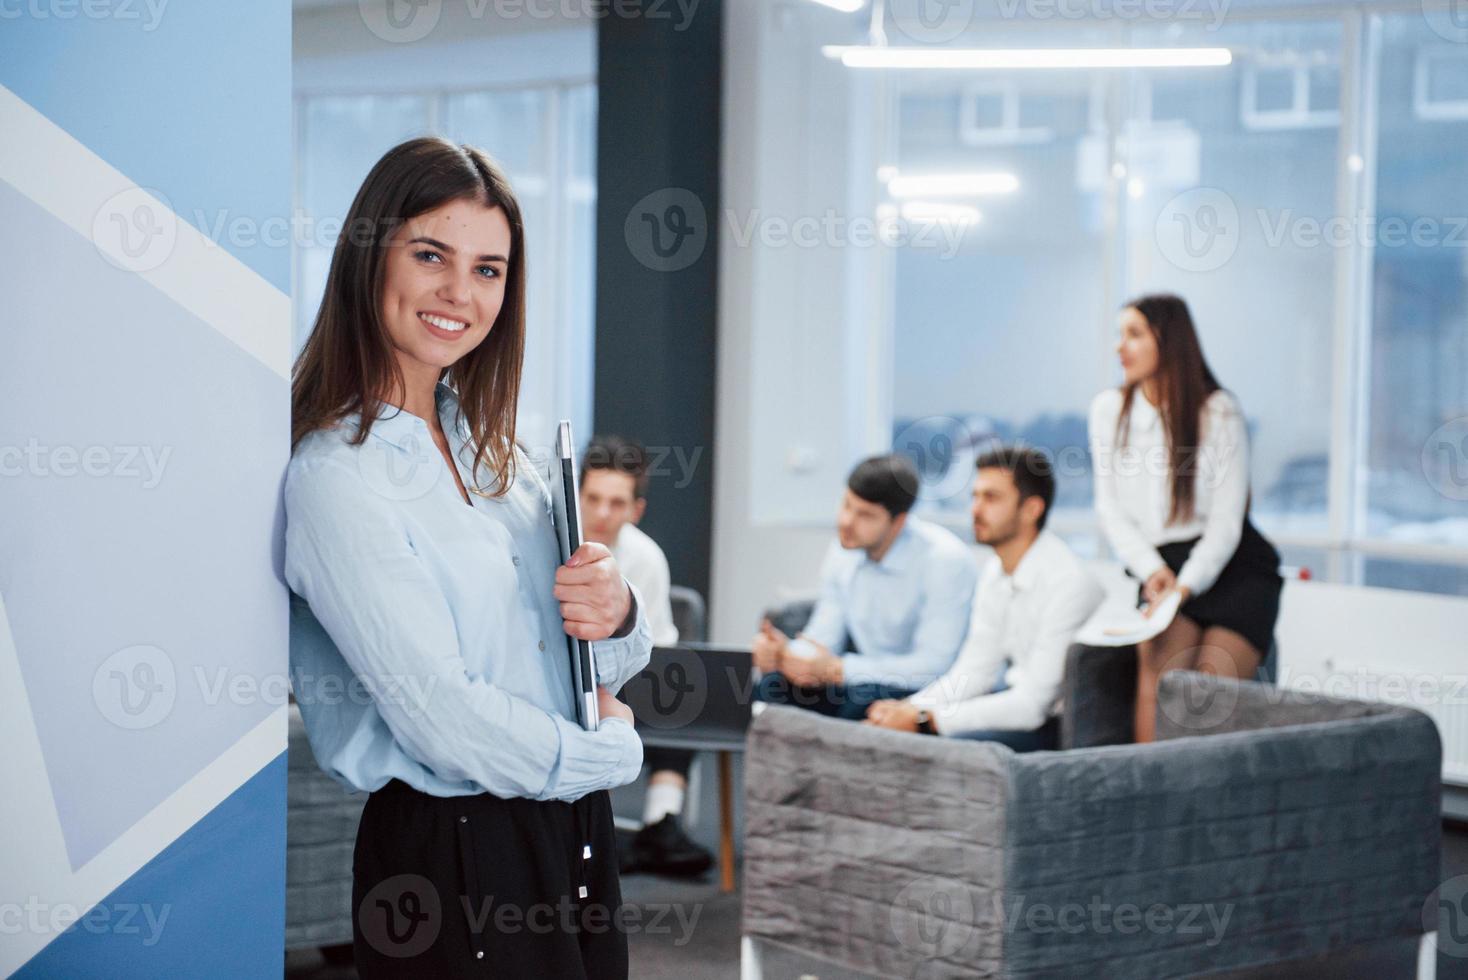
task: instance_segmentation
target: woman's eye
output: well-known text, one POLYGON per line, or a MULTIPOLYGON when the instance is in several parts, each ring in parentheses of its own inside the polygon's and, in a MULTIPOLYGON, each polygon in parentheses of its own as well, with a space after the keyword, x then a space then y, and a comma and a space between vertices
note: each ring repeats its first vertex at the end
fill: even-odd
POLYGON ((441 258, 437 252, 425 249, 415 253, 415 257, 421 261, 441 261, 441 258))
POLYGON ((496 278, 499 274, 498 270, 493 266, 487 265, 480 265, 477 270, 479 274, 488 279, 496 278))

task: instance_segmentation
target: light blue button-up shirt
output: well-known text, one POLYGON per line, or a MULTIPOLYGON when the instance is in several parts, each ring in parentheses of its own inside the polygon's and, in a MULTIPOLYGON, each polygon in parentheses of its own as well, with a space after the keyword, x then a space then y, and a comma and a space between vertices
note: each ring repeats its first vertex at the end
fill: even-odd
MULTIPOLYGON (((820 598, 802 635, 839 654, 848 635, 858 653, 843 655, 844 684, 881 683, 911 690, 921 689, 943 674, 953 664, 967 633, 979 568, 973 551, 948 530, 911 516, 880 562, 873 562, 862 549, 846 550, 834 541, 823 564, 820 598)), ((803 652, 798 641, 793 646, 797 653, 803 652)))
MULTIPOLYGON (((357 419, 307 435, 297 447, 287 472, 285 572, 292 595, 291 679, 315 757, 325 772, 350 787, 371 792, 396 778, 426 793, 445 797, 489 792, 501 797, 571 800, 636 779, 643 756, 635 728, 620 719, 604 719, 598 731, 588 733, 576 723, 567 641, 553 586, 560 559, 546 474, 519 449, 514 484, 501 498, 472 494, 466 506, 424 419, 385 405, 362 446, 349 446, 357 419)), ((615 693, 650 658, 651 634, 634 589, 637 625, 627 637, 595 643, 598 682, 615 693)), ((465 487, 475 487, 467 424, 457 417, 458 402, 450 387, 440 383, 436 395, 439 416, 465 487)), ((481 465, 477 483, 485 487, 493 476, 481 465)))

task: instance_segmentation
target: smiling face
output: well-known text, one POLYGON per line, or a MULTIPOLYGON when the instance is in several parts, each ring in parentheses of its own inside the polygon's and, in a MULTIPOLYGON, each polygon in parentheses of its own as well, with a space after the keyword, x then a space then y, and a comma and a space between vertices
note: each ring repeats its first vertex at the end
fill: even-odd
POLYGON ((1152 377, 1157 371, 1159 359, 1157 339, 1145 317, 1135 307, 1125 307, 1119 317, 1119 339, 1117 351, 1123 369, 1125 382, 1129 385, 1138 384, 1152 377))
POLYGON ((488 336, 504 302, 512 236, 504 210, 471 200, 455 200, 410 219, 391 237, 385 261, 380 303, 381 318, 406 379, 427 378, 430 391, 442 371, 476 348, 488 336))

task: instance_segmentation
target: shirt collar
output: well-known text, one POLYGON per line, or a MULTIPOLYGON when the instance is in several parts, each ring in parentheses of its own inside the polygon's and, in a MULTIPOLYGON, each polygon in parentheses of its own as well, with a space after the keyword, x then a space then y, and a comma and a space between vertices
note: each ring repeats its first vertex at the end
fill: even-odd
POLYGON ((909 517, 897 537, 879 562, 872 563, 884 571, 893 572, 900 572, 904 570, 911 559, 916 546, 914 542, 915 535, 912 528, 912 518, 909 517))
MULTIPOLYGON (((432 441, 426 420, 386 402, 380 404, 369 434, 407 451, 422 450, 425 440, 432 441)), ((441 380, 435 390, 435 403, 441 425, 447 435, 457 433, 456 418, 459 408, 459 403, 453 388, 441 380)))
POLYGON ((1006 576, 1015 591, 1026 591, 1035 585, 1046 559, 1044 554, 1050 549, 1052 537, 1050 533, 1042 530, 1026 551, 1012 575, 1006 576))

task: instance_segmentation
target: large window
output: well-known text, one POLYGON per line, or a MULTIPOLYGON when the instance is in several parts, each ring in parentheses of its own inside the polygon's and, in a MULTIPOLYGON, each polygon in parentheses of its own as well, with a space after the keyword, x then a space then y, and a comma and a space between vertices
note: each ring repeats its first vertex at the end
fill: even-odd
MULTIPOLYGON (((1266 532, 1318 578, 1455 594, 1468 582, 1468 154, 1468 44, 1446 37, 1423 15, 1340 12, 1299 19, 1232 19, 1225 25, 1130 25, 1109 35, 1135 47, 1226 46, 1234 57, 1226 67, 1118 71, 890 72, 893 169, 872 177, 898 208, 911 200, 893 175, 986 174, 990 194, 941 198, 947 208, 967 204, 978 210, 951 256, 913 248, 893 249, 892 402, 895 447, 914 454, 929 476, 923 508, 956 523, 964 519, 963 479, 941 479, 991 439, 1020 439, 1052 449, 1061 465, 1056 525, 1089 552, 1096 538, 1085 444, 1086 407, 1095 391, 1120 380, 1113 349, 1115 309, 1128 297, 1165 289, 1189 300, 1213 369, 1244 405, 1252 442, 1253 513, 1266 532)), ((1004 34, 986 23, 983 40, 955 38, 954 46, 1095 46, 1091 29, 1004 34)))
POLYGON ((589 436, 592 404, 595 172, 595 85, 577 84, 460 92, 305 97, 297 103, 298 202, 303 227, 312 230, 297 243, 295 303, 296 345, 304 343, 319 306, 337 230, 370 166, 392 145, 417 135, 435 134, 483 148, 505 168, 521 204, 526 230, 528 268, 527 343, 519 409, 518 438, 532 448, 550 447, 556 420, 569 415, 578 431, 589 436))

